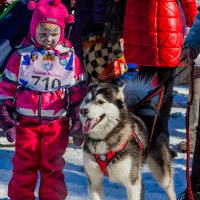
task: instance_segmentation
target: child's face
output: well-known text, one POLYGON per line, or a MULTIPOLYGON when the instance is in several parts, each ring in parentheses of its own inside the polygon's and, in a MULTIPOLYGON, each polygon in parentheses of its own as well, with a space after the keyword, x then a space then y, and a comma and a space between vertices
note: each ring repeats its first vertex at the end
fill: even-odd
POLYGON ((37 43, 38 43, 47 49, 49 49, 55 46, 58 42, 60 38, 61 32, 61 30, 59 26, 54 24, 46 23, 39 23, 36 29, 36 39, 37 43))

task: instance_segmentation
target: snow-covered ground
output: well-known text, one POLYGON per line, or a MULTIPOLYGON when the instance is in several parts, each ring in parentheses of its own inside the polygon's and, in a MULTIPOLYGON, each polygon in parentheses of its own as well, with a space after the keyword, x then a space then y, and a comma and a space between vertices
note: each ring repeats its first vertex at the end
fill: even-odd
MULTIPOLYGON (((66 165, 64 169, 66 184, 67 182, 68 190, 69 194, 68 195, 67 200, 84 200, 88 199, 87 190, 87 183, 86 176, 82 168, 82 153, 81 149, 70 146, 67 150, 64 156, 66 161, 66 165)), ((185 138, 185 122, 186 102, 188 91, 188 86, 175 86, 174 89, 174 103, 170 120, 170 142, 171 148, 177 151, 177 144, 185 138)), ((14 148, 0 148, 0 200, 7 200, 7 186, 12 174, 12 167, 11 160, 13 156, 14 152, 14 148)), ((143 179, 145 186, 145 200, 167 200, 163 190, 158 186, 155 180, 152 176, 146 165, 143 171, 143 179)), ((186 155, 182 153, 178 153, 178 156, 174 159, 173 163, 174 169, 175 189, 177 195, 184 190, 186 186, 185 169, 186 169, 185 165, 186 155)), ((104 200, 126 200, 126 194, 125 190, 121 185, 109 182, 106 177, 104 180, 104 200)), ((5 137, 0 137, 0 143, 6 143, 5 137)), ((37 193, 38 188, 36 188, 36 197, 37 193)))

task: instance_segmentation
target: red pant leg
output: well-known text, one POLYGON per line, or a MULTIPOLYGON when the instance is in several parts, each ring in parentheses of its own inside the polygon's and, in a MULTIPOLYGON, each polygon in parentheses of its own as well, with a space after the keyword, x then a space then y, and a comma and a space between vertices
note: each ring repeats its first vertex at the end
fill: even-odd
POLYGON ((33 200, 35 199, 34 192, 36 185, 38 177, 39 162, 40 156, 40 135, 38 132, 38 127, 34 126, 30 127, 30 121, 26 121, 25 119, 21 121, 19 126, 17 126, 16 131, 16 148, 14 156, 12 161, 13 163, 13 173, 8 189, 8 196, 9 196, 11 200, 33 200))
POLYGON ((68 120, 64 119, 65 120, 61 119, 50 123, 46 125, 45 126, 45 130, 42 134, 41 147, 41 152, 40 169, 41 179, 39 192, 39 196, 40 200, 65 200, 67 195, 67 189, 65 183, 63 171, 63 169, 65 165, 65 160, 63 159, 63 155, 65 152, 66 148, 68 144, 68 131, 69 129, 68 120))

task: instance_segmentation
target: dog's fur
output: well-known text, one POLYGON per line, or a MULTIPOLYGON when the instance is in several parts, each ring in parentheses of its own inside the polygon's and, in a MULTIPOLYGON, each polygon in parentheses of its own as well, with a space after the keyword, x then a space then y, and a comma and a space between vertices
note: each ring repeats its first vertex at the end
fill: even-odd
POLYGON ((165 190, 167 195, 170 200, 176 200, 176 196, 174 191, 173 172, 171 164, 171 154, 168 145, 168 141, 165 135, 161 133, 162 129, 158 122, 155 129, 157 133, 154 136, 149 149, 150 134, 155 113, 153 109, 149 108, 139 108, 133 112, 133 106, 138 101, 144 97, 151 88, 145 80, 139 79, 135 81, 125 81, 125 87, 121 87, 107 83, 94 84, 90 86, 86 95, 80 107, 81 119, 83 126, 83 132, 88 135, 83 148, 84 167, 88 178, 88 187, 90 200, 102 200, 102 183, 104 175, 94 155, 97 154, 104 155, 108 152, 118 152, 122 145, 126 144, 122 151, 117 154, 108 164, 106 169, 110 180, 124 185, 127 191, 128 200, 143 200, 144 198, 143 186, 141 178, 141 170, 145 162, 147 162, 149 167, 156 178, 160 186, 165 190), (133 131, 138 137, 142 144, 142 149, 135 137, 130 137, 133 131))

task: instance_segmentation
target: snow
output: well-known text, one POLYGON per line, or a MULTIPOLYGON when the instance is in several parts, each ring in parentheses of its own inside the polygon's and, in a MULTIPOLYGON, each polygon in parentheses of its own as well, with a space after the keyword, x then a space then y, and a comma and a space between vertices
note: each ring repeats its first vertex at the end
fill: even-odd
MULTIPOLYGON (((82 152, 81 148, 77 148, 70 144, 64 156, 66 163, 64 170, 65 178, 66 183, 68 188, 68 195, 67 200, 83 200, 88 199, 87 190, 87 181, 86 176, 82 167, 83 160, 82 159, 82 152)), ((170 134, 170 146, 173 150, 177 151, 177 146, 179 142, 185 139, 185 122, 186 104, 188 92, 188 86, 181 86, 183 85, 174 87, 174 102, 171 114, 169 126, 170 134)), ((12 174, 12 164, 11 160, 13 156, 14 152, 14 147, 7 148, 0 148, 0 200, 8 200, 7 192, 7 188, 9 180, 12 174)), ((163 190, 158 185, 154 178, 152 176, 147 166, 145 166, 143 170, 143 181, 145 185, 145 200, 168 200, 163 190)), ((175 185, 175 189, 177 196, 185 189, 186 185, 185 169, 186 155, 182 153, 178 153, 173 162, 174 172, 175 185)), ((126 200, 126 193, 125 189, 121 185, 114 183, 110 183, 107 178, 104 178, 104 200, 126 200)), ((0 143, 5 144, 7 140, 3 137, 0 137, 0 143)), ((37 192, 39 183, 38 182, 35 194, 37 197, 37 192)))

